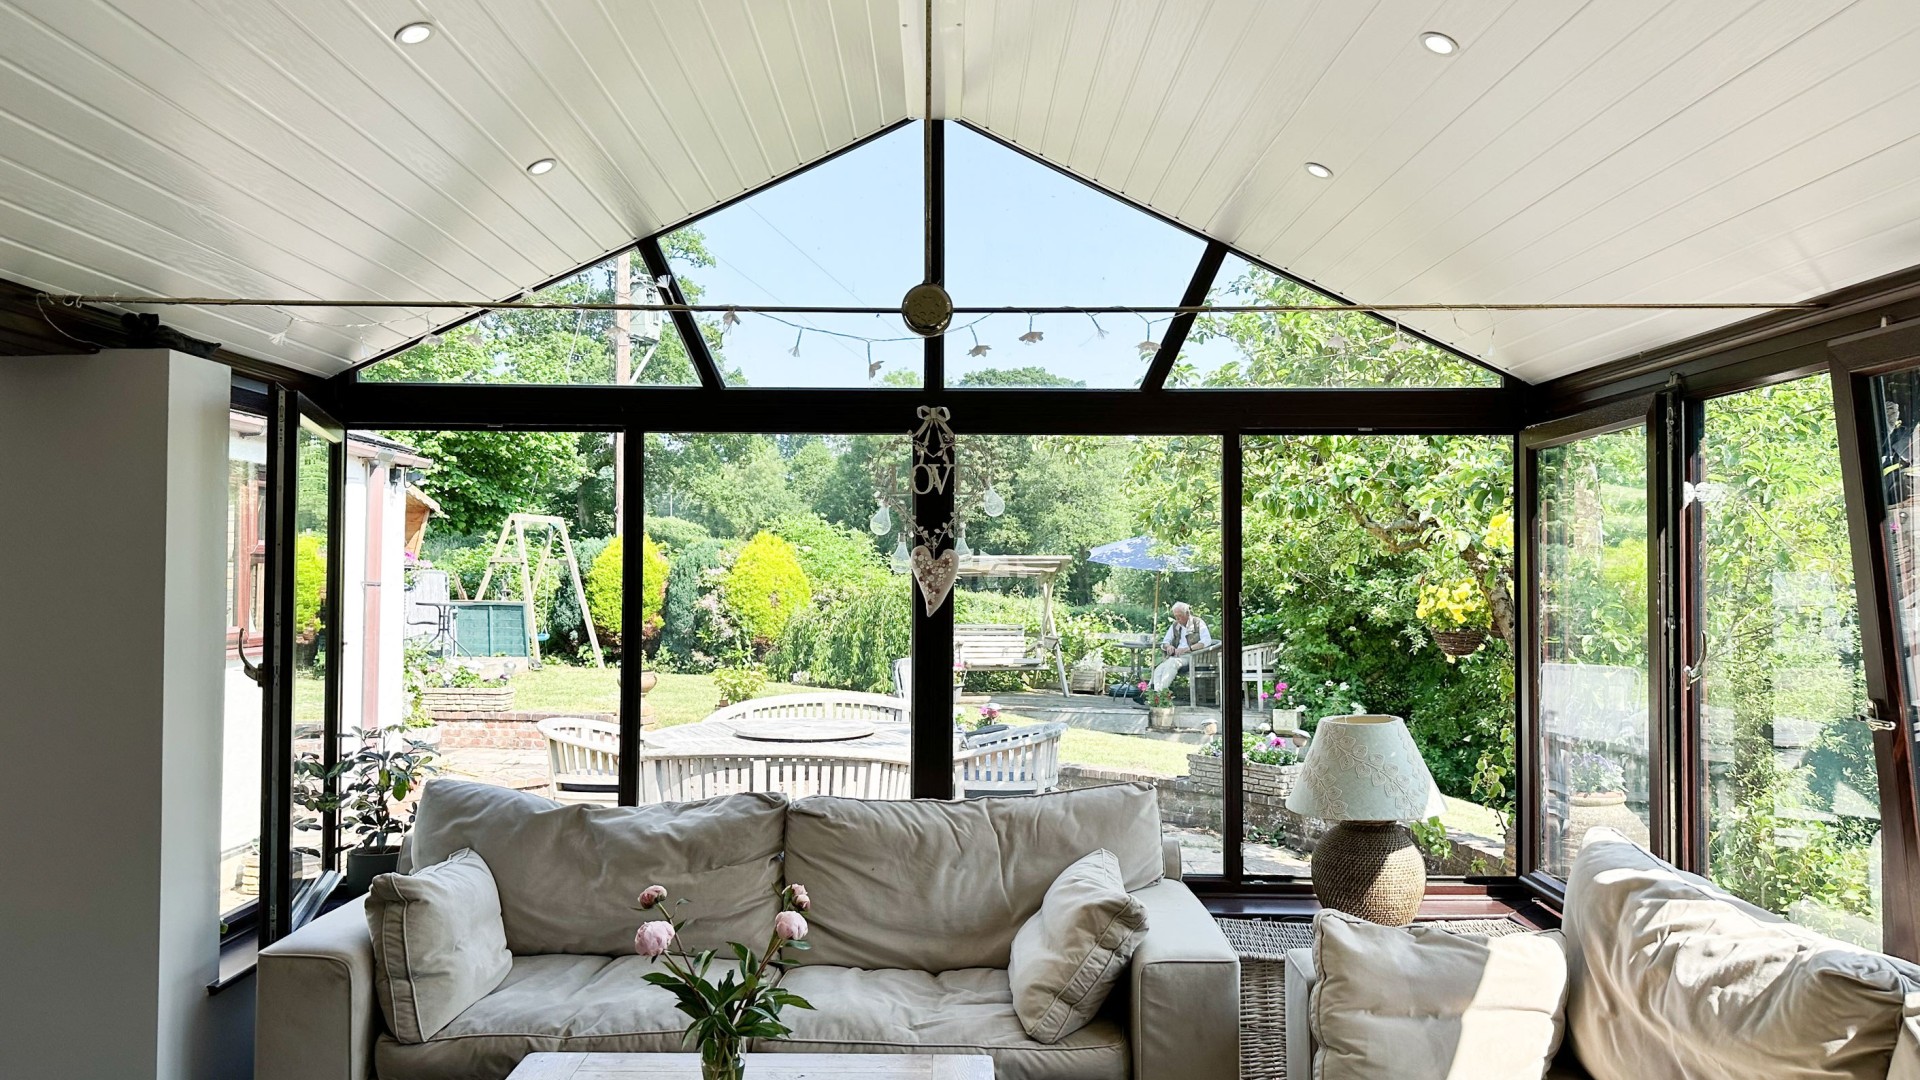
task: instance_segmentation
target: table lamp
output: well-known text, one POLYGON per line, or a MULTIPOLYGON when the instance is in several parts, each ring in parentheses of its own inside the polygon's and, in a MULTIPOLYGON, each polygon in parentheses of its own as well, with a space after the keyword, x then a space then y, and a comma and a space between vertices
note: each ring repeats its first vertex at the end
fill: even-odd
POLYGON ((1402 718, 1385 715, 1358 714, 1326 717, 1317 725, 1301 775, 1285 803, 1291 812, 1334 823, 1311 854, 1311 877, 1314 894, 1321 904, 1383 925, 1402 926, 1411 922, 1424 894, 1426 875, 1423 857, 1404 821, 1427 819, 1443 812, 1446 806, 1402 718))

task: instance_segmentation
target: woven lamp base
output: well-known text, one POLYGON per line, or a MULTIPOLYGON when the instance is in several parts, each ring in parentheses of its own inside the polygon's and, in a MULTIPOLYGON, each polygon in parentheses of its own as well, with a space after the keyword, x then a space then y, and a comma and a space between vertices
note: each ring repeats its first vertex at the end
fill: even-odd
POLYGON ((1319 841, 1311 856, 1311 878, 1313 891, 1320 904, 1382 925, 1403 926, 1412 922, 1424 893, 1426 880, 1425 863, 1407 827, 1397 822, 1355 822, 1339 822, 1319 841))

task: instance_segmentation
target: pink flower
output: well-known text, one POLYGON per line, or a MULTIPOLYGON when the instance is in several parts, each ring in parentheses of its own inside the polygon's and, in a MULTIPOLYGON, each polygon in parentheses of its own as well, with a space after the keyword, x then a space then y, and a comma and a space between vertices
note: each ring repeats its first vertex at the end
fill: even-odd
POLYGON ((1141 691, 1146 691, 1148 688, 1148 683, 1143 680, 1137 684, 1137 689, 1141 691))
POLYGON ((649 921, 641 924, 636 933, 634 941, 634 950, 638 954, 652 959, 665 953, 675 938, 675 931, 670 923, 663 921, 649 921))
POLYGON ((796 883, 788 886, 788 892, 793 909, 799 911, 805 911, 810 909, 810 898, 804 886, 796 883))
POLYGON ((655 884, 647 887, 638 895, 637 900, 639 907, 644 910, 657 906, 667 895, 667 890, 661 885, 655 884))
POLYGON ((1275 683, 1273 694, 1277 696, 1284 694, 1288 688, 1288 684, 1282 680, 1275 683))
POLYGON ((776 914, 774 922, 775 933, 782 941, 796 941, 804 939, 808 931, 808 924, 803 915, 793 911, 787 911, 776 914))

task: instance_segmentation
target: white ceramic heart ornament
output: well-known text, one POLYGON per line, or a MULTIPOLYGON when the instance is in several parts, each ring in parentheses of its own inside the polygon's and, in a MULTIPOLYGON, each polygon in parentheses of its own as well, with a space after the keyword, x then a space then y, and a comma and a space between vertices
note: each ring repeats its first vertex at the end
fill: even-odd
POLYGON ((927 616, 931 616, 942 606, 954 586, 958 572, 958 555, 953 549, 946 550, 936 557, 925 544, 915 546, 911 554, 911 567, 913 576, 920 586, 927 616))

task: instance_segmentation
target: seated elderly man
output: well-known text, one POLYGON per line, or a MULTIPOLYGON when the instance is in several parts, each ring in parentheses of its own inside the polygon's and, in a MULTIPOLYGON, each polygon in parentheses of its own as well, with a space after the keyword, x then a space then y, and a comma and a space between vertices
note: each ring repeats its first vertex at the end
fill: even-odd
POLYGON ((1150 685, 1156 690, 1166 690, 1177 674, 1189 663, 1188 656, 1194 650, 1213 645, 1213 640, 1204 621, 1192 613, 1190 605, 1185 602, 1176 602, 1172 608, 1172 622, 1163 640, 1162 648, 1165 658, 1153 669, 1150 685))

